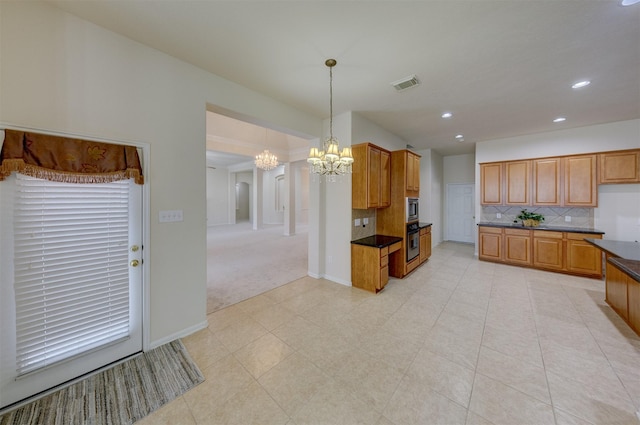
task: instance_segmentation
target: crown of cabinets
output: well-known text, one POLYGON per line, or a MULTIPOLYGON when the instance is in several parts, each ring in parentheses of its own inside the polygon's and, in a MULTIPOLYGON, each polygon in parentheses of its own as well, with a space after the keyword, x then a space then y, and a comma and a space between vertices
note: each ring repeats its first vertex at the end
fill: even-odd
POLYGON ((480 164, 481 190, 481 205, 542 206, 597 207, 597 184, 632 183, 640 183, 640 150, 631 150, 579 155, 480 164))
POLYGON ((391 202, 391 152, 370 143, 364 143, 352 146, 352 153, 354 160, 352 167, 352 209, 384 208, 390 206, 391 202))

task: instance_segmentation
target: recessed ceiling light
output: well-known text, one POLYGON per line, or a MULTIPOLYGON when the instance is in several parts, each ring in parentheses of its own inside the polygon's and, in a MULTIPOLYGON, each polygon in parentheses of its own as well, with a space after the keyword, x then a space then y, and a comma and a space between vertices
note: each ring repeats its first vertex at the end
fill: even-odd
POLYGON ((585 87, 589 85, 591 81, 587 80, 582 80, 584 81, 580 81, 573 84, 572 87, 573 89, 577 89, 585 87))
POLYGON ((462 139, 463 137, 463 135, 461 134, 459 134, 454 137, 457 139, 462 139))
POLYGON ((640 2, 640 0, 621 0, 620 3, 621 6, 630 6, 635 4, 639 2, 640 2))
POLYGON ((450 118, 454 115, 450 112, 446 112, 442 114, 441 117, 447 119, 445 118, 450 118))
POLYGON ((553 120, 554 123, 564 122, 567 119, 564 117, 558 117, 553 120))

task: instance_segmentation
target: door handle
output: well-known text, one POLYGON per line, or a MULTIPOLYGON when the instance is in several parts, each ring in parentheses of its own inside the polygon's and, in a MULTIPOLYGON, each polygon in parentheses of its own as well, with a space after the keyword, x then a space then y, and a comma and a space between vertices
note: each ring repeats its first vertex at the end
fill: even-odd
POLYGON ((139 261, 136 259, 135 259, 131 261, 130 264, 133 267, 137 267, 139 265, 139 261))

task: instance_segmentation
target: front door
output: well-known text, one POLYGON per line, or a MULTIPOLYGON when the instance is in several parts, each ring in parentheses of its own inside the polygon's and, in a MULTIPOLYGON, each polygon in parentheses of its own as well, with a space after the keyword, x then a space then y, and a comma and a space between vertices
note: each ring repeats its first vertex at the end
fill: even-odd
POLYGON ((99 184, 58 183, 14 174, 0 184, 0 350, 0 409, 138 352, 142 350, 142 187, 129 180, 99 184))

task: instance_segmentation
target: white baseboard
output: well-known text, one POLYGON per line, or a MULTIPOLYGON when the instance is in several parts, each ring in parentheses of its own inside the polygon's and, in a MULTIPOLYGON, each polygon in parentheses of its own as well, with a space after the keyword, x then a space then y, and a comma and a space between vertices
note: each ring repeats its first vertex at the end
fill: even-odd
POLYGON ((208 326, 208 321, 206 320, 195 325, 177 332, 173 334, 154 341, 150 342, 147 350, 153 349, 177 339, 185 337, 193 333, 203 329, 208 326))
POLYGON ((335 283, 341 284, 345 286, 352 286, 352 285, 351 281, 346 281, 329 275, 312 273, 313 272, 308 272, 308 276, 312 277, 316 279, 323 279, 331 281, 335 283))

